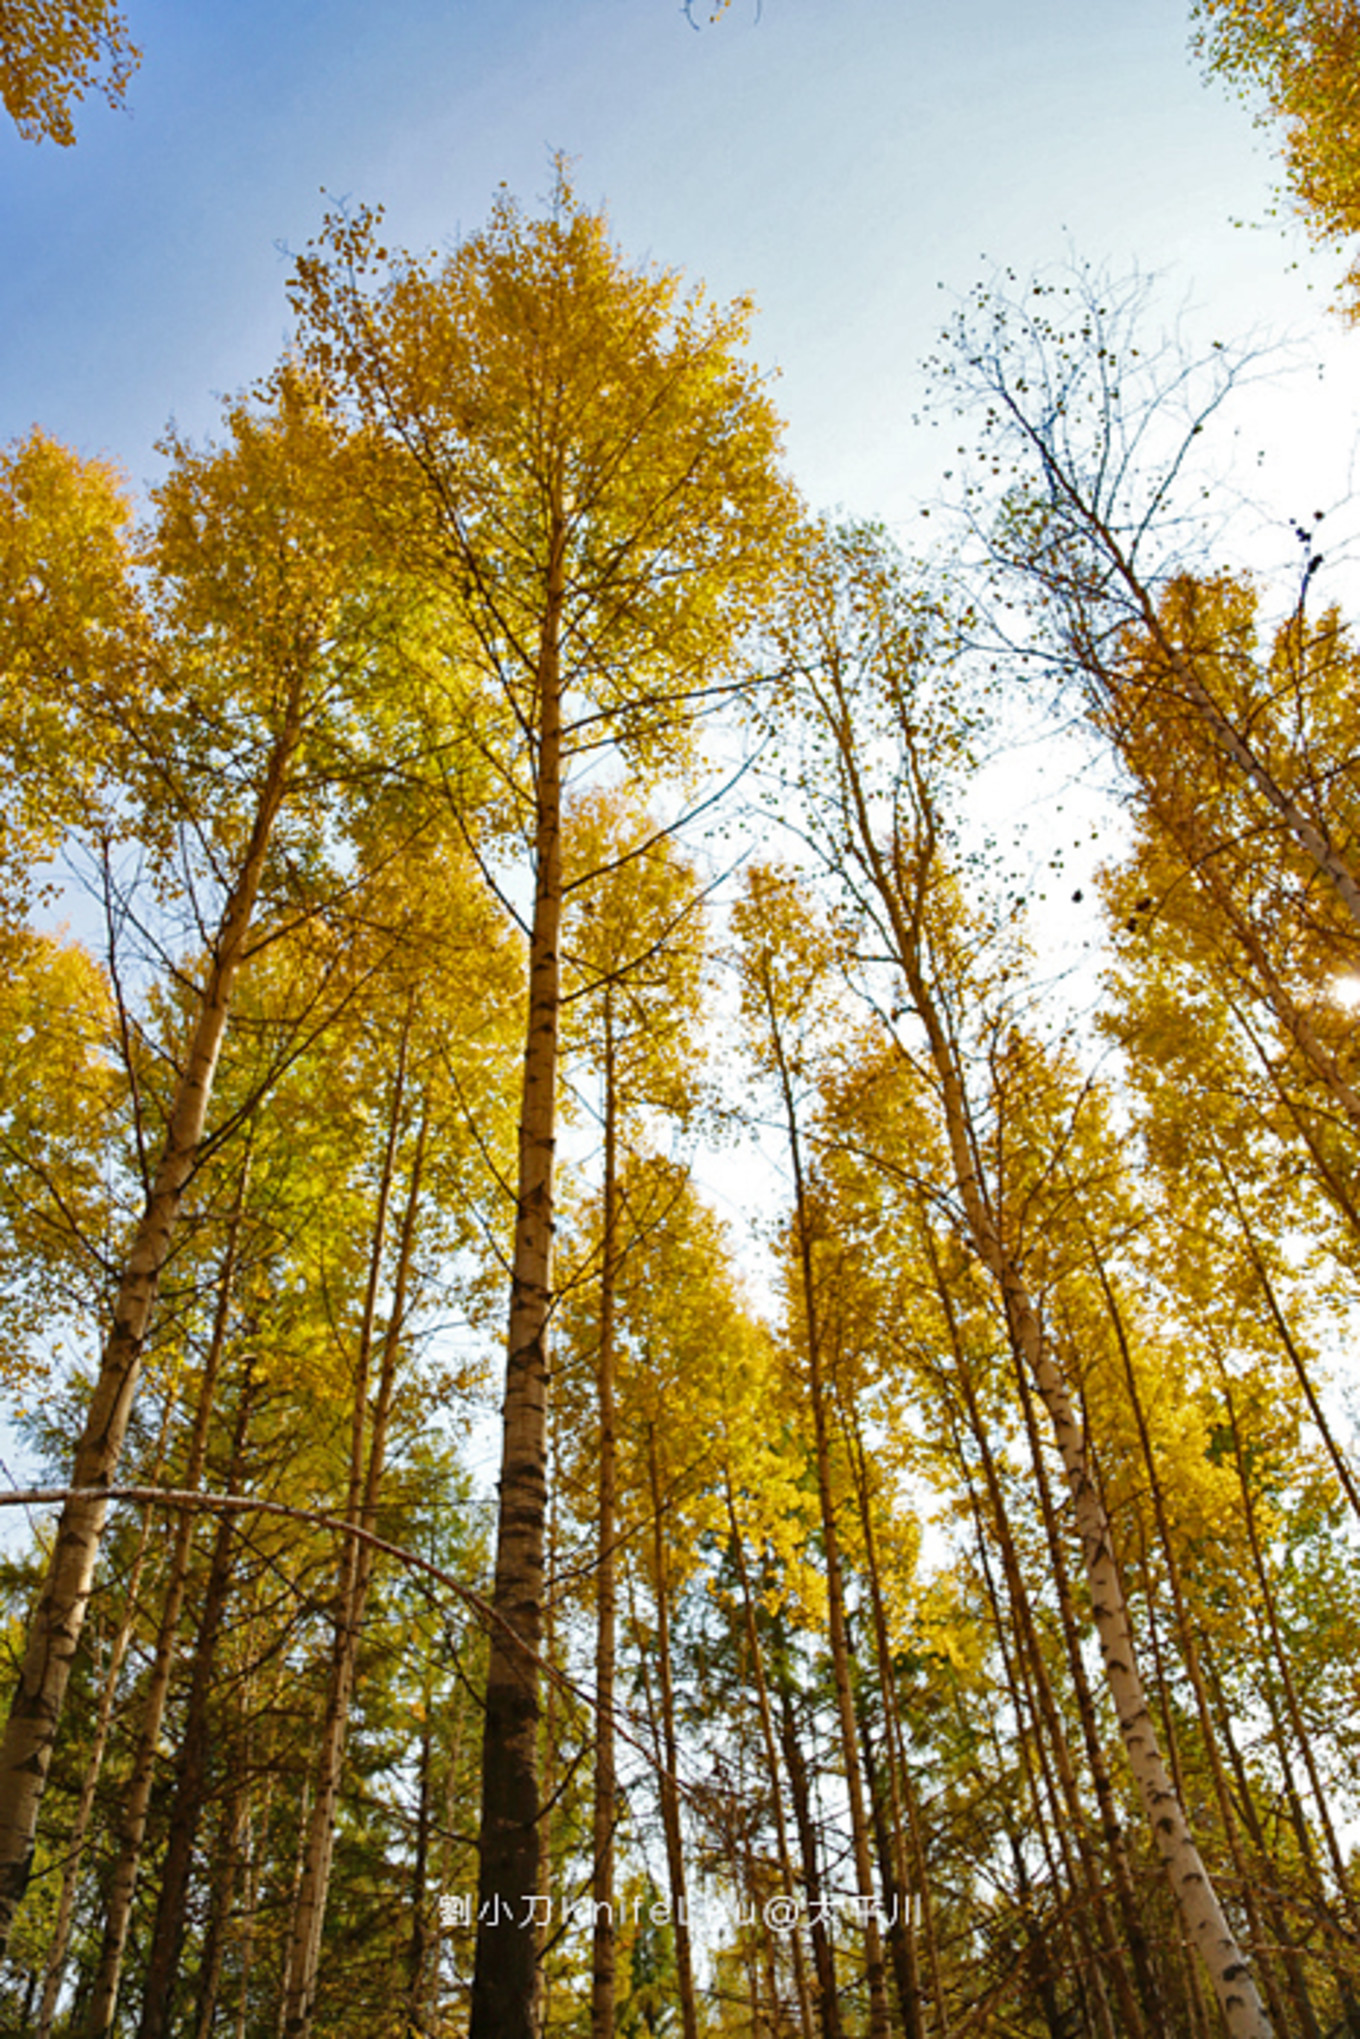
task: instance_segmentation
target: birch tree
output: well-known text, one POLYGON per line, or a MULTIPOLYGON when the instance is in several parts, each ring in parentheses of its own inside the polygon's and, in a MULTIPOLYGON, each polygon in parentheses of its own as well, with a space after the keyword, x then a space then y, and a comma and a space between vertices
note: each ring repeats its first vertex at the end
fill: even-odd
POLYGON ((829 542, 826 592, 805 611, 804 629, 791 648, 805 676, 806 701, 819 719, 808 774, 826 855, 890 963, 903 1007, 918 1028, 920 1066, 928 1073, 949 1155, 952 1185, 972 1249, 996 1286, 1010 1338, 1049 1417, 1071 1495, 1101 1653, 1127 1756, 1190 1942, 1204 1960, 1230 2033, 1262 2039, 1271 2029, 1242 1952, 1207 1872, 1162 1752, 1139 1666, 1117 1554, 1078 1403, 1046 1328, 1027 1267, 1023 1239, 1012 1231, 1002 1175, 990 1165, 985 1105, 974 1096, 968 1044, 981 993, 977 965, 965 960, 979 942, 950 873, 938 787, 967 756, 966 721, 929 690, 925 675, 950 651, 947 630, 905 591, 892 559, 872 533, 860 531, 829 542))
POLYGON ((82 1494, 64 1507, 0 1752, 0 1945, 25 1887, 39 1802, 92 1581, 106 1507, 90 1493, 110 1483, 118 1463, 157 1293, 198 1156, 234 988, 246 960, 279 818, 295 788, 304 737, 327 705, 349 652, 335 619, 356 564, 334 491, 338 439, 330 420, 301 383, 285 375, 276 388, 273 415, 242 405, 231 414, 232 442, 203 456, 182 447, 158 497, 159 520, 149 553, 164 604, 155 702, 127 702, 128 720, 120 724, 117 699, 88 701, 101 726, 113 730, 133 797, 141 795, 147 842, 173 872, 175 849, 197 846, 209 892, 217 890, 208 937, 157 1151, 145 1157, 145 1200, 116 1283, 103 1350, 70 1481, 82 1494))

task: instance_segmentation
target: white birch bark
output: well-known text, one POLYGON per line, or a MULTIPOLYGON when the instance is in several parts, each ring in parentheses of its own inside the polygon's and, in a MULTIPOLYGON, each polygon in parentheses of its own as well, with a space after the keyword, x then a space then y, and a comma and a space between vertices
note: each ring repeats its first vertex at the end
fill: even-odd
POLYGON ((909 766, 916 827, 914 839, 896 834, 886 851, 874 827, 856 750, 852 709, 834 665, 816 695, 838 758, 842 809, 849 852, 879 902, 881 925, 926 1038, 938 1088, 957 1193, 973 1247, 1000 1291, 1010 1337, 1029 1370, 1048 1414, 1072 1499, 1100 1651, 1127 1758, 1189 1942, 1206 1964, 1231 2039, 1272 2039, 1265 2008, 1192 1835, 1178 1792, 1164 1761, 1142 1681, 1109 1522, 1091 1469, 1085 1436, 1022 1276, 993 1213, 976 1156, 974 1126, 956 1047, 929 980, 924 914, 937 854, 934 808, 913 755, 909 766))
POLYGON ((1205 1962, 1231 2039, 1271 2039, 1266 2011, 1194 1840, 1180 1798, 1164 1761, 1140 1672, 1109 1521, 1090 1466, 1084 1432, 1021 1275, 1007 1249, 989 1207, 974 1159, 968 1103, 952 1046, 926 984, 913 946, 909 943, 900 957, 918 1015, 925 1027, 941 1093, 955 1180, 973 1245, 1000 1290, 1010 1335, 1031 1373, 1050 1420, 1072 1499, 1099 1647, 1124 1749, 1189 1941, 1205 1962))

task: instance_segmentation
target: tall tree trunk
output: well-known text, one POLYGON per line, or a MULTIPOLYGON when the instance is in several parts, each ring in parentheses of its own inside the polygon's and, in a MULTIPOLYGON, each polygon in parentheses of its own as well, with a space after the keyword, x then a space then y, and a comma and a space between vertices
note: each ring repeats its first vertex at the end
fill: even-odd
MULTIPOLYGON (((93 1806, 109 1736, 122 1670, 139 1611, 137 1602, 151 1531, 151 1511, 144 1513, 125 1594, 124 1613, 110 1647, 91 1750, 84 1773, 75 1818, 69 1839, 55 1923, 44 1973, 36 2039, 50 2039, 69 1942, 76 1893, 93 1806)), ((154 1461, 153 1484, 160 1478, 172 1402, 167 1398, 154 1461)))
POLYGON ((595 1589, 596 1623, 592 1906, 591 2039, 615 2039, 616 1937, 614 1918, 614 1865, 617 1794, 614 1716, 617 1602, 616 1557, 615 1316, 617 1270, 617 1106, 612 987, 606 983, 603 1002, 604 1060, 604 1163, 597 1398, 599 1431, 595 1589))
POLYGON ((678 1744, 675 1716, 673 1667, 671 1653, 669 1589, 666 1560, 663 1500, 654 1431, 648 1430, 648 1463, 652 1510, 654 1592, 657 1616, 657 1646, 662 1756, 659 1783, 663 1828, 674 1919, 677 1970, 683 2039, 698 2039, 699 2028, 688 1905, 678 1777, 678 1744))
POLYGON ((920 1985, 912 1896, 913 1884, 918 1894, 939 2039, 948 2039, 949 2025, 935 1931, 933 1901, 914 1785, 908 1764, 877 1549, 868 1461, 854 1408, 843 1407, 843 1423, 851 1446, 862 1517, 867 1574, 885 1726, 885 1752, 896 1876, 908 1908, 907 1920, 898 1922, 911 1946, 910 1965, 918 1985, 914 2014, 904 2018, 909 2039, 925 2038, 924 1994, 920 1985))
POLYGON ((822 2039, 843 2039, 833 1944, 827 1925, 827 1911, 807 1769, 799 1739, 791 1696, 785 1684, 779 1686, 780 1708, 780 1737, 800 1847, 816 1980, 819 2022, 822 2039))
POLYGON ((794 1185, 796 1238, 804 1316, 817 1482, 827 1588, 829 1638, 846 1782, 857 1893, 864 1935, 865 1963, 870 2006, 869 2039, 888 2039, 889 2019, 883 1948, 872 1872, 870 1834, 864 1803, 861 1761, 851 1683, 837 1517, 832 1482, 826 1384, 824 1380, 819 1304, 814 1275, 812 1228, 793 1083, 766 958, 764 996, 770 1043, 778 1071, 794 1185))
MULTIPOLYGON (((439 1824, 438 1881, 441 1892, 450 1890, 456 1850, 461 1854, 460 1839, 455 1830, 457 1810, 467 1787, 460 1773, 468 1716, 470 1711, 469 1688, 461 1683, 453 1689, 454 1716, 439 1824)), ((436 1909, 434 1913, 430 1965, 432 1989, 438 1990, 446 1931, 442 1910, 436 1909)), ((470 1732, 477 1732, 475 1722, 470 1732)))
MULTIPOLYGON (((1238 1813, 1223 1767, 1220 1739, 1202 1670, 1198 1637, 1201 1630, 1186 1604, 1179 1555, 1122 1309, 1110 1275, 1089 1231, 1088 1244, 1116 1341, 1130 1407, 1133 1414, 1172 1600, 1178 1644, 1190 1681, 1224 1837, 1230 1852, 1249 1926, 1257 1946, 1264 1949, 1272 1939, 1282 1947, 1288 1941, 1277 1913, 1273 1914, 1275 1929, 1270 1936, 1264 1931, 1257 1887, 1269 1908, 1271 1879, 1252 1870, 1242 1846, 1238 1813)), ((1287 2031, 1284 2005, 1272 1966, 1263 1953, 1260 1957, 1260 1969, 1273 2020, 1287 2031)), ((1163 1717, 1169 1751, 1178 1789, 1182 1788, 1176 1745, 1167 1710, 1163 1717)), ((1239 1801, 1249 1825, 1255 1815, 1250 1794, 1245 1787, 1239 1801)), ((1258 1829, 1255 1835, 1262 1868, 1269 1859, 1258 1829)), ((1157 1599, 1149 1584, 1146 1599, 1151 1610, 1157 1599)), ((1157 1649, 1155 1617, 1151 1621, 1153 1648, 1157 1649)))
POLYGON ((1036 1727, 1042 1724, 1043 1738, 1038 1744, 1040 1762, 1072 1901, 1067 1924, 1088 1951, 1074 1971, 1078 1979, 1091 1975, 1102 2027, 1108 2030, 1111 2020, 1102 1983, 1107 1968, 1115 1980, 1127 2029, 1133 2034, 1143 2034, 1143 2025, 1121 1946, 1110 1916, 1101 1871, 1092 1847, 1086 1806, 1082 1802, 1066 1722, 1055 1693, 1031 1597, 1024 1578, 1017 1539, 1006 1508, 1000 1475, 984 1433, 975 1433, 983 1463, 994 1528, 1000 1546, 1015 1639, 1019 1678, 1036 1727))
MULTIPOLYGON (((362 1626, 375 1555, 370 1543, 348 1536, 343 1539, 336 1596, 336 1624, 301 1886, 293 1918, 286 1964, 284 2039, 306 2039, 313 2016, 344 1754, 362 1626)), ((404 1098, 406 1037, 403 1033, 380 1180, 356 1362, 347 1521, 372 1532, 378 1508, 419 1204, 425 1137, 423 1121, 418 1137, 401 1229, 391 1308, 383 1342, 377 1395, 365 1464, 365 1426, 369 1372, 384 1247, 404 1098)))
POLYGON ((553 1229, 553 1184, 560 1001, 562 707, 560 649, 564 588, 565 521, 560 503, 554 505, 546 601, 538 651, 535 781, 535 878, 523 1075, 495 1572, 482 1761, 477 1934, 469 2039, 537 2039, 540 1963, 532 1912, 540 1886, 538 1742, 546 1499, 546 1402, 553 1229))
MULTIPOLYGON (((167 2039, 185 1929, 188 1895, 199 1823, 207 1793, 210 1752, 210 1707, 218 1641, 232 1586, 232 1563, 235 1526, 232 1515, 223 1513, 217 1525, 197 1635, 182 1739, 176 1763, 175 1782, 169 1817, 169 1836, 162 1872, 150 1950, 143 1982, 143 2004, 137 2039, 167 2039)), ((252 1355, 245 1359, 225 1491, 232 1496, 240 1492, 256 1382, 252 1355)))
POLYGON ((1228 2029, 1235 2039, 1268 2039, 1270 2023, 1198 1850, 1179 1796, 1164 1763, 1138 1665, 1111 1530, 1088 1459, 1087 1444, 1067 1388, 1045 1340, 1031 1299, 977 1200, 977 1245, 1002 1288, 1011 1329, 1049 1414, 1071 1492, 1085 1560, 1092 1609, 1108 1681, 1126 1751, 1156 1843, 1191 1938, 1209 1970, 1228 2029))
POLYGON ((422 2027, 423 1988, 430 1949, 430 1937, 427 1913, 432 1804, 433 1702, 432 1680, 427 1659, 422 1684, 420 1753, 418 1772, 418 1793, 411 1881, 410 1913, 411 1926, 406 1955, 406 2000, 403 2029, 405 2039, 417 2039, 422 2027))
POLYGON ((548 1505, 546 1523, 545 1568, 541 1661, 546 1670, 546 1693, 540 1715, 539 1748, 539 1785, 541 1809, 539 1821, 540 1883, 546 1899, 545 1916, 534 1925, 539 1970, 536 2012, 540 2035, 549 2033, 552 2023, 552 1973, 545 1958, 553 1937, 551 1923, 551 1895, 555 1874, 559 1891, 565 1886, 559 1871, 565 1851, 556 1844, 561 1812, 561 1790, 573 1766, 561 1758, 562 1723, 566 1715, 565 1697, 554 1673, 561 1667, 557 1598, 551 1584, 557 1578, 560 1551, 559 1444, 559 1404, 550 1373, 546 1387, 548 1505))
POLYGON ((1138 2001, 1132 2004, 1127 1998, 1128 1979, 1119 1960, 1116 1978, 1130 2031, 1141 2034, 1147 2025, 1155 2034, 1165 2022, 1145 1931, 1139 1914, 1125 1841, 1101 1738, 1081 1644, 1065 1546, 1043 1454, 1028 1375, 1018 1355, 1013 1355, 1028 1444, 1040 1505, 1072 1682, 1088 1763, 1100 1813, 1102 1835, 1113 1876, 1125 1943, 1131 1960, 1138 2001))
POLYGON ((1248 1967, 1195 1843, 1184 1808, 1162 1756, 1140 1673, 1110 1526, 1090 1464, 1087 1440, 1017 1263, 1007 1245, 979 1171, 976 1136, 956 1050, 926 975, 919 911, 914 916, 898 889, 903 861, 915 863, 919 884, 928 883, 935 852, 932 821, 926 842, 909 852, 900 844, 891 871, 884 862, 858 781, 848 723, 843 716, 833 725, 845 767, 859 848, 888 919, 906 989, 924 1030, 938 1085, 955 1182, 973 1249, 998 1287, 1011 1339, 1047 1411, 1071 1494, 1101 1654, 1127 1757, 1164 1867, 1188 1935, 1205 1963, 1232 2039, 1269 2039, 1270 2024, 1248 1967))
MULTIPOLYGON (((248 1674, 242 1708, 245 1730, 242 1785, 242 1815, 238 1853, 241 1899, 234 1931, 237 1949, 235 1969, 235 2009, 229 2025, 234 2039, 245 2039, 255 1958, 259 1902, 259 1864, 262 1847, 266 1849, 276 1776, 267 1752, 263 1762, 257 1761, 256 1750, 261 1720, 276 1706, 288 1668, 282 1656, 275 1658, 269 1696, 256 1706, 252 1694, 253 1674, 248 1674), (256 1783, 262 1775, 264 1784, 257 1793, 256 1783)), ((198 2039, 210 2039, 201 2032, 198 2039)))
POLYGON ((1026 1964, 1032 1988, 1039 2001, 1049 2039, 1067 2039, 1068 2024, 1059 2003, 1053 1977, 1053 1963, 1048 1939, 1038 1916, 1020 1839, 1013 1829, 1007 1828, 1006 1837, 1010 1848, 1018 1895, 1018 1910, 1023 1921, 1028 1955, 1026 1964))
MULTIPOLYGON (((956 1434, 955 1443, 974 1526, 977 1554, 1014 1723, 1018 1765, 1025 1779, 1032 1818, 1032 1833, 1038 1837, 1055 1903, 1056 1931, 1040 1931, 1029 1872, 1015 1835, 1009 1834, 1017 1877, 1017 1901, 1025 1921, 1030 1950, 1028 1968, 1048 2024, 1067 2022, 1058 2002, 1056 1977, 1063 1975, 1078 1989, 1085 1961, 1077 1942, 1074 1918, 1081 1892, 1067 1837, 1073 1814, 1061 1801, 1052 1776, 1052 1733, 1046 1734, 1024 1639, 1008 1528, 993 1518, 990 1524, 956 1434), (1008 1623, 988 1552, 995 1540, 1000 1540, 1012 1616, 1008 1623)), ((1002 1760, 999 1739, 993 1728, 999 1767, 1002 1760)))
MULTIPOLYGON (((291 1945, 295 1936, 298 1907, 304 1872, 311 1800, 312 1779, 309 1774, 304 1777, 298 1820, 297 1842, 288 1895, 288 1929, 284 1947, 291 1945)), ((287 2010, 286 1988, 279 1988, 274 2029, 275 2039, 283 2039, 283 2028, 287 2010)))
POLYGON ((898 1994, 900 2014, 907 2039, 924 2039, 923 2003, 918 1966, 911 1881, 908 1869, 895 1747, 896 1703, 895 1680, 881 1580, 868 1465, 854 1403, 840 1397, 841 1426, 846 1439, 859 1507, 875 1654, 884 1722, 882 1788, 871 1746, 868 1722, 862 1710, 860 1728, 872 1820, 889 1920, 888 1941, 898 1994))
POLYGON ((70 1477, 72 1493, 62 1509, 43 1592, 33 1621, 0 1752, 0 1953, 4 1950, 29 1875, 38 1813, 69 1680, 84 1622, 108 1505, 96 1491, 111 1484, 119 1462, 159 1283, 174 1238, 182 1201, 195 1166, 235 981, 244 957, 272 829, 287 790, 288 773, 301 731, 301 680, 291 690, 258 798, 248 845, 217 931, 190 1044, 180 1071, 160 1156, 117 1293, 87 1416, 70 1477))
MULTIPOLYGON (((795 1893, 795 1880, 789 1848, 777 1743, 743 1539, 738 1522, 730 1479, 724 1475, 725 1497, 729 1527, 742 1595, 744 1630, 756 1689, 783 1891, 791 1900, 795 1893)), ((789 1935, 802 2039, 813 2039, 813 2018, 801 1937, 794 1920, 789 1935)))
POLYGON ((226 1948, 236 1896, 249 1801, 248 1770, 243 1766, 236 1770, 224 1812, 211 1891, 211 1910, 200 1964, 193 2029, 196 2039, 211 2039, 219 1998, 226 1948))
POLYGON ((908 2039, 924 2039, 920 1985, 917 1965, 911 1890, 905 1878, 901 1832, 894 1824, 893 1794, 895 1787, 890 1778, 891 1761, 885 1732, 882 1766, 875 1752, 872 1725, 861 1703, 859 1729, 870 1815, 888 1921, 887 1932, 888 1953, 896 1988, 901 2026, 908 2039))
MULTIPOLYGON (((1181 1742, 1172 1708, 1172 1679, 1159 1625, 1157 1581, 1153 1577, 1147 1540, 1138 1524, 1137 1567, 1147 1613, 1147 1638, 1152 1677, 1170 1770, 1182 1801, 1188 1798, 1181 1742)), ((1211 2006, 1206 1994, 1206 1975, 1182 1928, 1174 1937, 1175 1963, 1184 1988, 1184 2011, 1191 2039, 1207 2039, 1220 2028, 1216 2002, 1211 2006)), ((1262 1985, 1273 2024, 1282 2026, 1281 2009, 1270 1965, 1263 1955, 1258 1955, 1262 1985)), ((1258 1914, 1251 1904, 1249 1889, 1243 1892, 1248 1924, 1254 1946, 1263 1947, 1258 1914)), ((1234 1851, 1234 1864, 1240 1876, 1240 1859, 1234 1851)))
POLYGON ((273 1792, 273 1778, 270 1774, 266 1779, 262 1805, 257 1810, 249 1805, 244 1840, 244 1884, 236 1986, 237 1994, 233 2039, 246 2039, 255 1956, 259 1905, 259 1851, 257 1835, 267 1835, 273 1792))
MULTIPOLYGON (((1214 1735, 1226 1751, 1236 1785, 1235 1802, 1257 1861, 1247 1872, 1246 1894, 1250 1893, 1253 1882, 1260 1886, 1260 1907, 1278 1952, 1298 2027, 1310 2039, 1319 2028, 1295 1936, 1290 1930, 1280 1891, 1275 1856, 1255 1799, 1261 1782, 1252 1778, 1234 1733, 1230 1706, 1218 1679, 1209 1638, 1205 1633, 1197 1658, 1206 1688, 1214 1700, 1214 1735)), ((1272 1999, 1282 2030, 1289 2031, 1291 2021, 1278 1983, 1272 1999)), ((1276 1824, 1272 1807, 1271 1824, 1276 1824)))
MULTIPOLYGON (((115 1826, 116 1852, 95 1976, 81 2029, 88 2039, 107 2039, 113 2028, 123 1962, 149 1812, 164 1714, 173 1671, 196 1518, 187 1508, 178 1515, 154 1655, 142 1706, 130 1773, 120 1798, 115 1826)), ((248 1156, 239 1179, 226 1249, 219 1274, 213 1324, 198 1391, 183 1485, 193 1491, 201 1484, 221 1362, 226 1349, 248 1167, 248 1156)))

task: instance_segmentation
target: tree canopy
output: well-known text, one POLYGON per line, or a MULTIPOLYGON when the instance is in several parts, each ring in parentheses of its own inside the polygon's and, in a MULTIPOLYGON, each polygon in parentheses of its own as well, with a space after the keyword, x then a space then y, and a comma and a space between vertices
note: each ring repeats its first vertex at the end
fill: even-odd
POLYGON ((125 17, 113 0, 7 0, 0 18, 0 97, 22 136, 31 140, 50 139, 63 148, 75 144, 74 108, 89 92, 98 92, 113 106, 121 105, 142 54, 131 41, 125 17))

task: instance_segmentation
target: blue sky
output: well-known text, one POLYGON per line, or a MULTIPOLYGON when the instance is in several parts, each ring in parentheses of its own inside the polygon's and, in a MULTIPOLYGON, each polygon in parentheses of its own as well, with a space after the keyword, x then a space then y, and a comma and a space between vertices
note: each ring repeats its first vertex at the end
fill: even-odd
MULTIPOLYGON (((218 398, 267 370, 287 341, 286 257, 315 231, 328 193, 386 206, 393 240, 427 250, 479 225, 501 180, 530 205, 549 188, 553 150, 571 154, 582 195, 607 202, 623 248, 701 276, 716 295, 756 297, 758 359, 778 370, 794 470, 811 500, 906 521, 933 481, 936 445, 910 422, 922 392, 917 370, 949 304, 995 262, 1025 271, 1074 250, 1097 261, 1167 270, 1167 304, 1186 302, 1203 337, 1227 337, 1263 322, 1305 329, 1320 358, 1345 362, 1355 346, 1326 315, 1326 281, 1341 267, 1265 221, 1274 164, 1245 112, 1199 76, 1188 48, 1187 0, 952 0, 763 0, 736 0, 719 24, 694 32, 672 0, 363 0, 126 0, 145 57, 125 116, 88 102, 74 151, 0 136, 0 439, 38 422, 85 453, 109 452, 138 483, 155 473, 154 439, 170 418, 195 437, 212 429, 218 398)), ((1311 432, 1295 421, 1279 429, 1297 447, 1311 432)))

